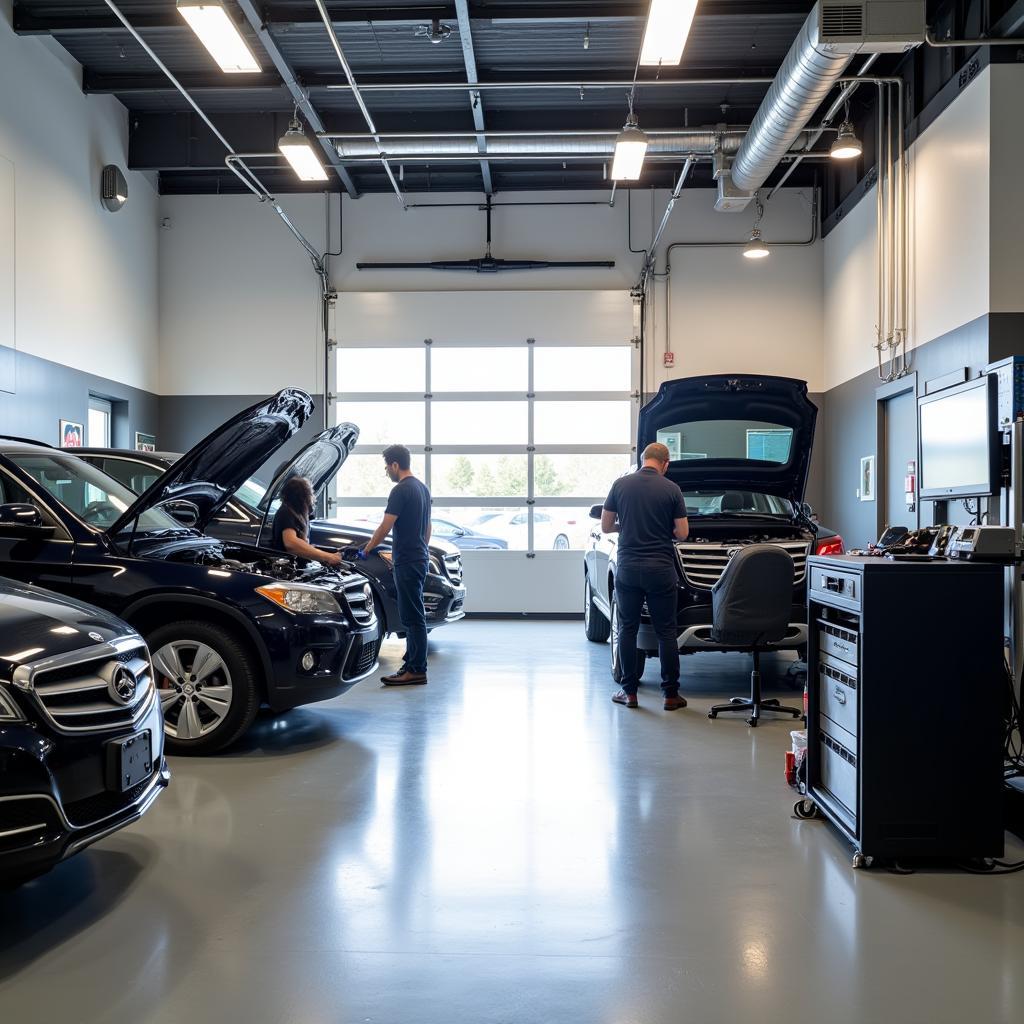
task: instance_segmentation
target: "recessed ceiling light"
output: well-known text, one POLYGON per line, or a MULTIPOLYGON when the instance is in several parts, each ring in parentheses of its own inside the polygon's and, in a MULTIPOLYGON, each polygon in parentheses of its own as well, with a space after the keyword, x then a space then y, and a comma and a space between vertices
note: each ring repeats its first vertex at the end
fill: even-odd
POLYGON ((177 0, 177 9, 224 72, 229 73, 247 73, 260 72, 262 68, 220 0, 202 2, 198 0, 177 0))
POLYGON ((679 65, 694 18, 698 0, 651 0, 651 4, 641 51, 640 64, 644 66, 679 65))

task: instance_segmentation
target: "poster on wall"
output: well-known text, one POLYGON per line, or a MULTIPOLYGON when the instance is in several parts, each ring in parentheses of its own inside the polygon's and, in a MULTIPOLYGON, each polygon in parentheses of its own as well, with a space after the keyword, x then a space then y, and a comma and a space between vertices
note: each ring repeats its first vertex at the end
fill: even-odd
POLYGON ((860 461, 860 482, 859 495, 861 501, 875 501, 875 458, 872 454, 871 456, 862 457, 860 461))
POLYGON ((155 435, 136 431, 135 434, 135 450, 145 452, 156 452, 156 439, 155 435))
POLYGON ((59 425, 60 446, 63 448, 78 448, 83 446, 84 442, 84 429, 82 424, 73 421, 61 419, 59 425))

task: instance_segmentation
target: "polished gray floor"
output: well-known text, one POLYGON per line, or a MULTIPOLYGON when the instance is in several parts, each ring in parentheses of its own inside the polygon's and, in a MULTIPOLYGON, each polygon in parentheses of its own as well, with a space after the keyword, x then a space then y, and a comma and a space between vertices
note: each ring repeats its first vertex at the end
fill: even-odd
MULTIPOLYGON (((746 661, 711 654, 683 661, 691 710, 666 715, 653 686, 644 686, 640 712, 610 704, 606 648, 585 643, 581 623, 471 622, 438 633, 427 687, 383 691, 369 679, 339 701, 261 721, 239 749, 213 759, 175 760, 173 784, 144 821, 13 895, 0 896, 0 1021, 329 1024, 731 1024, 742 1021, 847 1024, 989 1024, 1024 1020, 1024 875, 988 879, 952 873, 893 874, 850 870, 850 850, 822 823, 796 821, 783 775, 788 721, 749 730, 741 720, 709 722, 706 706, 746 687, 746 661)), ((384 666, 395 665, 400 646, 388 642, 384 666)), ((765 670, 780 677, 787 664, 770 660, 765 670)))

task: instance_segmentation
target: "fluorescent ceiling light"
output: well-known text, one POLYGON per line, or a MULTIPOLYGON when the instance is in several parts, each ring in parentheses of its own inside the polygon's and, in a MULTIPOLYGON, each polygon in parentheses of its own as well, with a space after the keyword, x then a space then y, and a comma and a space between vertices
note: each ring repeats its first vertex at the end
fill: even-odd
POLYGON ((229 73, 243 73, 260 72, 262 68, 220 0, 205 3, 198 0, 178 0, 177 9, 224 72, 229 73))
POLYGON ((697 0, 651 0, 651 4, 641 51, 640 64, 644 66, 679 65, 692 24, 697 6, 697 0))
POLYGON ((611 178, 617 181, 636 181, 640 178, 648 145, 648 138, 638 127, 636 121, 631 119, 616 139, 611 178))
POLYGON ((305 135, 301 125, 297 120, 293 120, 284 136, 279 140, 278 147, 280 152, 288 161, 301 181, 326 181, 328 176, 310 142, 305 135))
POLYGON ((863 149, 860 139, 856 136, 852 122, 844 121, 841 125, 837 136, 830 149, 830 156, 835 159, 844 160, 852 159, 861 156, 863 149))
POLYGON ((744 247, 743 252, 743 256, 749 259, 761 259, 770 255, 770 250, 762 238, 760 230, 756 227, 752 229, 750 238, 744 247))

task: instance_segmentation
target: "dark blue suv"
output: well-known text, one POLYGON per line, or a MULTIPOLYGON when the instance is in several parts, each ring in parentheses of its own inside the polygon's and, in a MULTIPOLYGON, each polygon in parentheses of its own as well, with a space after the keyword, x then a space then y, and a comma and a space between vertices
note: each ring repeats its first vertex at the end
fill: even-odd
POLYGON ((152 652, 170 752, 210 753, 234 741, 248 728, 262 702, 279 711, 337 696, 376 668, 381 637, 370 588, 362 576, 244 544, 223 543, 202 533, 237 488, 303 426, 314 408, 307 393, 289 388, 237 415, 186 454, 138 497, 121 483, 65 451, 17 439, 0 439, 0 573, 92 603, 125 619, 146 639, 152 652))

